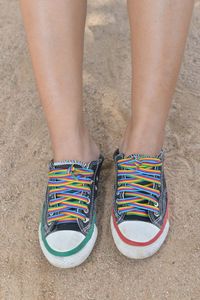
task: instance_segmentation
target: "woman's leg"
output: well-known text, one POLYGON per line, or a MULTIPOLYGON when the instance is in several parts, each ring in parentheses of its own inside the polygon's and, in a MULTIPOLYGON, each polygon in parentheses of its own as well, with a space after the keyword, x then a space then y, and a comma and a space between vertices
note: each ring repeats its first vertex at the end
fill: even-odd
POLYGON ((128 0, 128 9, 131 29, 132 43, 132 65, 133 69, 132 74, 132 114, 123 139, 121 145, 121 150, 127 155, 133 153, 140 153, 157 154, 163 146, 165 125, 179 71, 191 17, 193 6, 193 0, 162 0, 158 1, 146 0, 128 0))
POLYGON ((76 159, 87 161, 98 158, 99 151, 97 146, 91 138, 84 124, 82 93, 82 72, 83 52, 84 34, 87 0, 61 0, 57 1, 39 0, 20 0, 21 8, 28 40, 34 71, 42 103, 48 124, 51 138, 54 156, 54 160, 76 159))
POLYGON ((140 156, 130 158, 128 162, 115 156, 115 162, 118 181, 116 185, 117 189, 113 209, 111 228, 114 240, 117 247, 125 256, 136 259, 142 259, 153 255, 159 250, 166 238, 169 229, 168 206, 168 199, 163 168, 164 156, 160 155, 156 160, 154 156, 149 161, 145 154, 153 156, 158 154, 163 146, 164 132, 167 117, 179 70, 193 6, 193 0, 128 0, 128 8, 130 20, 132 39, 132 63, 133 69, 132 92, 132 114, 120 149, 126 156, 130 154, 144 154, 144 158, 140 156))

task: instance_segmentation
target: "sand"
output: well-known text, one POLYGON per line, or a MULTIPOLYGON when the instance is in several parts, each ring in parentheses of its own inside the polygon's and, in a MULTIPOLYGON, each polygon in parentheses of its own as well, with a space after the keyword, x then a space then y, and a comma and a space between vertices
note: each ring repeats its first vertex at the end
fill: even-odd
POLYGON ((181 71, 167 125, 166 136, 166 174, 170 199, 170 213, 171 227, 169 236, 162 250, 152 258, 142 261, 131 261, 120 255, 112 240, 109 221, 112 197, 113 171, 112 154, 116 147, 126 124, 130 106, 130 59, 129 28, 124 0, 89 0, 86 34, 84 74, 84 94, 86 102, 87 119, 95 139, 101 146, 106 156, 102 179, 102 187, 98 203, 98 217, 99 237, 93 253, 83 265, 72 270, 60 270, 53 267, 44 259, 38 244, 38 221, 46 187, 48 163, 52 156, 47 128, 36 88, 19 7, 16 0, 0 0, 0 45, 1 49, 0 62, 1 95, 0 128, 0 155, 1 185, 0 208, 1 213, 0 224, 1 231, 0 248, 0 299, 7 300, 18 299, 80 299, 84 300, 157 299, 200 299, 200 233, 199 228, 200 198, 200 68, 200 1, 196 1, 191 27, 181 71))

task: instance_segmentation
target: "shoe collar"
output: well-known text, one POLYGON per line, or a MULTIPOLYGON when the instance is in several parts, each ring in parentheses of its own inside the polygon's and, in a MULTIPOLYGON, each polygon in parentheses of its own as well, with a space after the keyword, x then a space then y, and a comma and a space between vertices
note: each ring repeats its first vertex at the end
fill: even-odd
POLYGON ((63 168, 67 168, 71 166, 71 165, 75 165, 76 167, 89 168, 93 168, 97 166, 101 163, 103 162, 104 158, 102 154, 100 152, 99 158, 97 160, 93 160, 89 162, 87 162, 79 160, 70 160, 54 161, 54 159, 52 159, 49 163, 49 169, 63 168))

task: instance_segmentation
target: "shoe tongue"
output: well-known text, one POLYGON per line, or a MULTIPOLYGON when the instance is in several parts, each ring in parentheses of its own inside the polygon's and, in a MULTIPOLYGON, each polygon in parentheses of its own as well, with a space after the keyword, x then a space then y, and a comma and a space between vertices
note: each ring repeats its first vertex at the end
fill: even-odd
POLYGON ((65 161, 52 162, 52 166, 55 168, 63 169, 67 169, 71 167, 73 165, 74 167, 81 168, 89 168, 90 163, 82 162, 84 161, 74 160, 63 160, 65 161))
POLYGON ((164 156, 164 151, 162 148, 160 151, 157 155, 153 155, 137 153, 134 153, 127 156, 122 152, 120 152, 119 147, 115 152, 113 158, 114 156, 115 160, 126 159, 128 158, 131 159, 150 158, 158 158, 162 160, 163 160, 164 156))
MULTIPOLYGON (((126 156, 123 152, 118 152, 117 155, 117 159, 131 159, 138 160, 144 158, 157 158, 161 160, 162 161, 164 156, 164 152, 162 148, 160 152, 160 153, 156 155, 143 154, 139 153, 134 153, 126 156)), ((141 221, 150 222, 150 218, 134 215, 125 215, 124 218, 124 220, 137 220, 141 221)), ((149 182, 144 180, 142 183, 145 185, 145 184, 149 182)), ((144 202, 149 202, 145 200, 144 202)), ((123 196, 123 191, 122 194, 123 196)))
POLYGON ((137 153, 131 154, 126 157, 128 158, 158 158, 162 157, 163 153, 163 150, 162 150, 156 155, 143 154, 137 153))
POLYGON ((157 155, 142 154, 138 153, 134 153, 127 156, 123 153, 122 152, 117 155, 118 157, 118 159, 124 158, 123 159, 129 158, 132 159, 149 158, 158 158, 162 160, 164 153, 162 149, 157 155))

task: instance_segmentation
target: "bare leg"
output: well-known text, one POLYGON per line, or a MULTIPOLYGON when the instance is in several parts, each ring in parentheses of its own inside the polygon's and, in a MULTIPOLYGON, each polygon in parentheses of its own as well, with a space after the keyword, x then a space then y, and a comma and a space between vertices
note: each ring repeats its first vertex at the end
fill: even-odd
POLYGON ((34 71, 39 91, 49 128, 54 154, 54 160, 75 159, 89 161, 98 157, 99 152, 98 148, 89 135, 88 131, 85 127, 84 123, 82 93, 82 70, 83 52, 84 34, 87 0, 62 0, 56 1, 42 0, 20 0, 21 8, 28 40, 34 71))
POLYGON ((146 0, 128 0, 128 7, 132 39, 132 64, 133 70, 132 74, 133 78, 132 85, 132 114, 123 139, 120 150, 127 155, 135 152, 152 154, 157 154, 163 146, 165 126, 170 106, 180 67, 189 26, 193 7, 193 0, 162 0, 158 1, 146 0))

